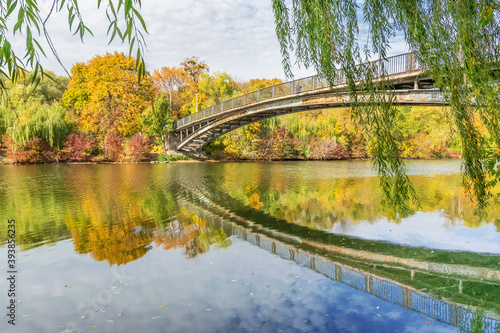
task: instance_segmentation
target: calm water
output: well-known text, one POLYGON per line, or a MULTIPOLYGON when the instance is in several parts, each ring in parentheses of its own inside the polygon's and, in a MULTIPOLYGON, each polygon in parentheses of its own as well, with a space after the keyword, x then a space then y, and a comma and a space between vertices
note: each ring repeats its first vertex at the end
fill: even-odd
MULTIPOLYGON (((17 247, 16 326, 9 325, 4 313, 0 327, 2 332, 209 332, 455 332, 468 328, 475 309, 485 310, 484 330, 493 333, 500 317, 500 202, 492 201, 485 216, 479 216, 461 186, 460 161, 416 161, 409 163, 409 171, 422 206, 408 217, 399 218, 387 207, 369 162, 341 162, 328 162, 96 165, 0 166, 0 257, 3 277, 7 275, 7 219, 15 219, 17 247)), ((6 278, 1 278, 2 304, 8 305, 6 278)))

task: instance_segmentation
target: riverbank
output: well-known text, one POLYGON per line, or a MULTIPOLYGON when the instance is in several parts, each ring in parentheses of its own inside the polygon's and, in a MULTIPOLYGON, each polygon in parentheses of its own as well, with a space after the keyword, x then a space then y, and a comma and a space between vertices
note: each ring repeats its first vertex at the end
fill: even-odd
MULTIPOLYGON (((299 158, 271 159, 264 159, 260 158, 254 159, 236 158, 232 156, 210 156, 193 158, 181 154, 175 155, 167 155, 152 153, 149 154, 149 158, 141 160, 136 160, 128 158, 116 161, 97 157, 94 157, 94 160, 82 161, 69 160, 68 158, 49 161, 45 161, 26 163, 17 162, 9 160, 6 154, 6 149, 2 148, 0 151, 0 165, 19 165, 42 164, 137 164, 141 163, 145 164, 156 163, 204 163, 202 162, 217 163, 258 162, 287 161, 328 161, 351 160, 361 161, 366 160, 371 160, 371 157, 357 157, 334 159, 321 159, 299 158)), ((459 159, 463 157, 458 154, 453 154, 455 155, 437 158, 406 158, 405 160, 436 160, 459 159)))

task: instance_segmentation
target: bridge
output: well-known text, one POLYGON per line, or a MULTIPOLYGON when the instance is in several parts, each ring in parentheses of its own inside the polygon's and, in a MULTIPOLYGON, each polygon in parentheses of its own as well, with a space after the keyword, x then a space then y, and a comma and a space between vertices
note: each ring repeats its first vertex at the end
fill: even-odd
MULTIPOLYGON (((342 107, 349 107, 351 103, 348 90, 346 76, 340 69, 337 74, 335 85, 331 88, 326 80, 317 75, 299 79, 268 87, 222 102, 180 119, 174 123, 174 130, 169 135, 167 142, 168 150, 192 152, 200 151, 202 147, 214 139, 226 133, 238 128, 264 119, 297 112, 320 109, 342 107)), ((446 104, 445 95, 435 88, 431 79, 424 75, 423 71, 413 53, 405 53, 369 63, 376 69, 376 78, 388 80, 394 86, 394 103, 398 105, 418 105, 437 106, 446 104)))

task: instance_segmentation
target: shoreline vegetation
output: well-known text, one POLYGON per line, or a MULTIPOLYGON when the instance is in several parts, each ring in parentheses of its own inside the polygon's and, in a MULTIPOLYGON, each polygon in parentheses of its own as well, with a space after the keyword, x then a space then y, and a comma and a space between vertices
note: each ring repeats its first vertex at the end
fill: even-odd
MULTIPOLYGON (((177 67, 164 67, 146 75, 138 84, 137 73, 133 70, 136 60, 121 53, 96 56, 86 63, 78 63, 72 69, 71 78, 57 76, 50 72, 45 72, 52 77, 34 84, 32 80, 33 73, 29 72, 15 83, 9 83, 0 104, 0 164, 84 163, 169 162, 191 160, 183 155, 166 155, 165 150, 165 134, 172 130, 173 121, 220 102, 263 88, 281 83, 280 79, 253 79, 246 82, 238 82, 225 72, 211 73, 207 64, 196 57, 187 58, 177 67)), ((204 147, 207 161, 339 160, 358 160, 371 159, 377 142, 364 133, 362 126, 353 119, 349 109, 339 108, 303 112, 267 119, 234 130, 214 140, 204 147)), ((401 157, 407 159, 461 158, 462 145, 448 107, 398 107, 398 116, 393 125, 401 157)), ((474 119, 475 127, 487 136, 487 131, 478 115, 474 119)))
MULTIPOLYGON (((316 159, 291 158, 285 159, 246 159, 222 158, 216 159, 212 157, 197 158, 193 158, 183 155, 163 155, 165 158, 159 157, 163 154, 151 154, 148 158, 141 160, 134 160, 130 159, 126 160, 100 160, 78 161, 64 159, 41 162, 24 163, 11 161, 4 157, 6 149, 0 149, 0 165, 18 165, 51 164, 62 164, 69 165, 73 164, 78 165, 87 164, 91 165, 96 164, 133 164, 142 163, 146 164, 167 163, 233 163, 256 162, 298 161, 368 161, 372 159, 368 157, 364 158, 349 158, 327 159, 320 160, 316 159)), ((417 160, 430 160, 428 161, 446 159, 463 159, 459 154, 457 157, 448 157, 420 158, 417 160)), ((416 160, 416 158, 407 158, 404 160, 416 160)))

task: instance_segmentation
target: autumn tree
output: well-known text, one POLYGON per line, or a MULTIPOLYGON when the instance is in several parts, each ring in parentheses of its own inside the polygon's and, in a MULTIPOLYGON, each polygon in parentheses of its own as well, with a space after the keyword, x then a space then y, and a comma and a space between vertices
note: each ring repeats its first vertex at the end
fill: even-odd
MULTIPOLYGON (((206 99, 203 104, 203 107, 207 107, 219 103, 225 99, 232 97, 235 90, 236 85, 234 81, 230 75, 226 72, 215 72, 212 76, 205 73, 201 75, 199 80, 198 85, 199 92, 203 94, 206 99)), ((203 103, 199 103, 200 105, 203 103)))
POLYGON ((246 82, 241 83, 237 83, 237 86, 240 91, 244 94, 245 94, 258 90, 271 86, 281 84, 283 80, 277 78, 269 79, 261 78, 263 79, 252 79, 246 82))
POLYGON ((78 117, 78 126, 81 131, 89 133, 99 142, 103 141, 108 132, 115 132, 124 137, 129 137, 141 130, 140 115, 153 103, 155 92, 151 79, 146 76, 139 84, 135 64, 135 59, 126 56, 122 53, 116 53, 103 56, 96 56, 86 63, 76 64, 72 69, 72 76, 68 88, 63 97, 64 106, 71 107, 78 117))
POLYGON ((155 70, 151 76, 151 80, 158 91, 166 94, 170 100, 172 115, 173 119, 178 119, 182 117, 180 114, 182 106, 187 103, 189 103, 190 97, 186 92, 190 90, 189 88, 193 83, 187 72, 181 67, 162 67, 162 68, 155 70))
POLYGON ((209 71, 209 67, 205 62, 200 60, 198 57, 192 56, 192 57, 184 59, 180 64, 184 70, 195 83, 199 80, 200 76, 204 73, 208 73, 209 71))
POLYGON ((196 112, 196 95, 199 94, 198 101, 200 106, 202 101, 206 100, 206 95, 200 94, 199 85, 199 80, 204 75, 208 75, 209 67, 206 63, 197 57, 185 58, 181 63, 179 67, 163 67, 154 71, 151 78, 155 86, 159 91, 167 93, 171 99, 172 113, 173 119, 178 119, 190 114, 196 112))

